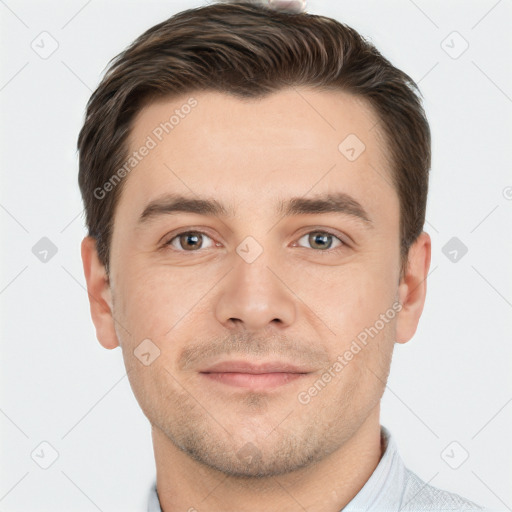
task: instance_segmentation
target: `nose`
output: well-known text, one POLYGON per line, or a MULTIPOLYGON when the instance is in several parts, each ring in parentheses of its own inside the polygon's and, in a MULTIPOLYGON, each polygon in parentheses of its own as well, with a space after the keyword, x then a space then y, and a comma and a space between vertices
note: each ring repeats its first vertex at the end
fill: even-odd
POLYGON ((270 257, 269 253, 265 251, 254 261, 249 263, 237 256, 232 271, 228 273, 223 281, 222 288, 216 307, 216 314, 218 321, 228 329, 235 330, 261 331, 270 326, 271 327, 283 329, 292 325, 296 318, 297 298, 287 285, 286 278, 290 273, 286 271, 286 264, 278 263, 270 257))

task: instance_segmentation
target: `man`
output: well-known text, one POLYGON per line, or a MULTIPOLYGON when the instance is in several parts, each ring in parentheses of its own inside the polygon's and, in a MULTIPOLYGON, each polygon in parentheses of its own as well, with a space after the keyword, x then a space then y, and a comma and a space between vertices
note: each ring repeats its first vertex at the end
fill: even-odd
POLYGON ((88 103, 86 119, 79 137, 80 181, 89 235, 82 241, 82 256, 93 320, 100 343, 109 350, 120 345, 133 392, 151 424, 157 475, 149 500, 149 511, 236 511, 477 510, 481 507, 455 494, 431 487, 403 465, 390 432, 379 422, 379 406, 388 376, 394 344, 407 342, 414 335, 424 304, 431 247, 429 235, 423 231, 430 164, 430 131, 414 82, 352 29, 329 18, 245 3, 216 4, 183 12, 148 30, 116 59, 88 103))

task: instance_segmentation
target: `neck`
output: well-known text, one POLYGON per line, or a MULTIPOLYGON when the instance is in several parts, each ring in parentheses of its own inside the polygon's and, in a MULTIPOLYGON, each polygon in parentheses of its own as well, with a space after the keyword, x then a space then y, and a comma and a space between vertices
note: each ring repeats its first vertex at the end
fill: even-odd
POLYGON ((378 404, 357 431, 337 450, 318 462, 295 472, 268 478, 234 478, 201 464, 176 447, 159 428, 153 427, 152 433, 157 475, 157 489, 163 512, 188 511, 229 512, 258 512, 271 509, 283 512, 332 512, 338 512, 350 502, 362 488, 377 466, 382 455, 380 437, 379 408, 378 404))

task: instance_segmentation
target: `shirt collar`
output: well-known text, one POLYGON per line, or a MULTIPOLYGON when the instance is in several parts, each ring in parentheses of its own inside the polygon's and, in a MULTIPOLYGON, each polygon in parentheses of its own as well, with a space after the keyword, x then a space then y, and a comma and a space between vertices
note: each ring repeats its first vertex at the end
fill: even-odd
POLYGON ((359 512, 363 510, 377 510, 382 511, 397 510, 398 506, 401 502, 405 481, 405 468, 393 437, 388 429, 381 425, 381 436, 382 456, 377 466, 372 474, 365 484, 354 498, 343 508, 343 512, 359 512))

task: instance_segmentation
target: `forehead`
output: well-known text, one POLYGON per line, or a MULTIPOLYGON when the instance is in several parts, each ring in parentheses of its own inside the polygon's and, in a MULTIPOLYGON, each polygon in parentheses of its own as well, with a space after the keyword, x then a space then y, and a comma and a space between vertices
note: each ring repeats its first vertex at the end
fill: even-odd
POLYGON ((189 196, 214 196, 226 199, 227 207, 233 211, 263 208, 262 212, 269 211, 267 202, 280 198, 337 191, 358 195, 377 208, 384 201, 397 202, 396 194, 392 187, 387 148, 375 113, 367 101, 339 91, 320 91, 304 88, 290 88, 261 98, 244 99, 213 91, 205 91, 154 101, 144 107, 134 119, 129 139, 129 156, 138 153, 136 164, 127 176, 117 211, 135 222, 147 203, 164 192, 177 193, 189 196))

